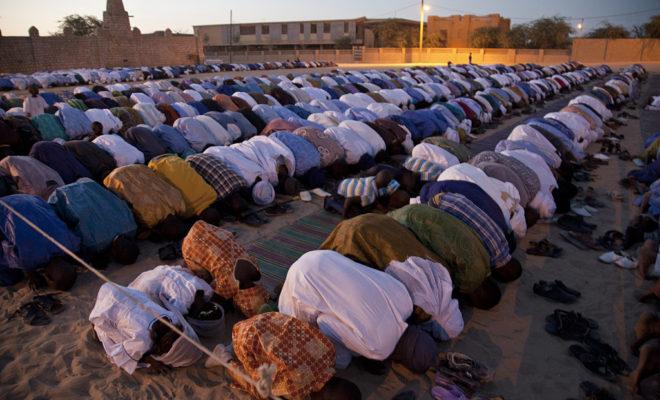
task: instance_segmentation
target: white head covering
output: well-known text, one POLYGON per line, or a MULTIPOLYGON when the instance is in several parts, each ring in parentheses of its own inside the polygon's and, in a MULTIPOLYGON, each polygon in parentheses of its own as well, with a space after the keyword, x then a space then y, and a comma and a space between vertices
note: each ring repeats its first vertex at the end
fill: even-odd
POLYGON ((275 190, 273 186, 268 182, 264 181, 260 181, 255 184, 252 191, 252 195, 254 203, 260 206, 264 206, 272 203, 275 199, 275 190))

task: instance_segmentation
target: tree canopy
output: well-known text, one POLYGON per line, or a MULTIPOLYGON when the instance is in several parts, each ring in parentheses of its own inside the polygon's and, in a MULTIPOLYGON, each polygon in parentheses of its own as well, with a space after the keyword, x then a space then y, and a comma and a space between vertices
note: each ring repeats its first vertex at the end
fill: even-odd
POLYGON ((588 33, 587 38, 610 39, 621 39, 630 37, 630 33, 624 26, 620 25, 615 25, 608 22, 604 21, 595 29, 588 33))
POLYGON ((497 27, 480 27, 473 32, 470 38, 470 43, 472 47, 479 48, 500 48, 506 46, 506 37, 503 31, 497 27))
POLYGON ((660 15, 656 15, 651 17, 649 21, 643 25, 634 27, 633 30, 636 37, 641 38, 660 38, 660 15))
POLYGON ((568 48, 571 42, 570 35, 574 30, 564 17, 544 17, 525 24, 514 25, 508 33, 507 43, 509 47, 516 48, 530 48, 561 49, 568 48))
POLYGON ((375 37, 376 47, 409 47, 413 46, 415 42, 410 29, 404 22, 396 19, 388 19, 383 23, 378 25, 374 31, 375 37))
POLYGON ((102 21, 96 17, 91 15, 83 16, 77 14, 69 15, 58 21, 59 25, 59 30, 55 35, 62 35, 65 29, 70 28, 75 36, 88 36, 94 33, 98 27, 102 26, 102 21))

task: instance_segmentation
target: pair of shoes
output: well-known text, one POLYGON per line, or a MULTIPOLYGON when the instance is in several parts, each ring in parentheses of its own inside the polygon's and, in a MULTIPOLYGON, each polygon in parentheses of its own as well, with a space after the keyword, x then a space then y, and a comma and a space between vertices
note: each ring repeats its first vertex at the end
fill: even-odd
POLYGON ((591 233, 584 233, 569 231, 567 232, 559 232, 563 239, 572 244, 578 248, 582 250, 589 250, 587 249, 596 250, 602 250, 601 246, 592 238, 591 233))
POLYGON ((557 336, 565 340, 583 341, 588 337, 597 337, 598 324, 594 320, 584 317, 580 314, 573 311, 569 311, 558 309, 546 317, 546 321, 545 330, 552 335, 557 336))
POLYGON ((621 251, 612 251, 603 254, 598 257, 599 261, 608 264, 614 264, 619 267, 625 269, 636 269, 636 261, 626 253, 621 251))
POLYGON ((564 249, 553 244, 546 239, 544 239, 538 242, 531 241, 529 242, 531 246, 526 250, 526 254, 546 257, 557 258, 560 256, 564 249))
POLYGON ((54 294, 49 294, 45 295, 37 295, 29 302, 22 305, 8 318, 11 319, 17 315, 20 315, 26 323, 32 326, 43 326, 47 325, 51 322, 51 318, 46 314, 49 313, 55 315, 59 314, 64 311, 65 308, 62 302, 58 299, 54 297, 54 294))
POLYGON ((553 282, 547 282, 542 280, 534 284, 533 289, 534 293, 540 296, 545 297, 554 301, 566 304, 571 304, 576 302, 581 295, 581 293, 573 289, 569 288, 561 281, 557 280, 553 282))

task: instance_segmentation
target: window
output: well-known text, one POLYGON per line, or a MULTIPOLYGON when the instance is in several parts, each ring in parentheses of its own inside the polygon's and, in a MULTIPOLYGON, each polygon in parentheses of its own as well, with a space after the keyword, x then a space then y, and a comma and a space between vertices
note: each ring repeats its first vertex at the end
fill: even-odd
POLYGON ((256 33, 256 27, 253 25, 241 25, 239 31, 241 36, 246 35, 255 35, 256 33))
POLYGON ((270 26, 268 25, 262 25, 261 28, 261 34, 264 35, 269 35, 269 30, 270 26))
POLYGON ((330 33, 331 29, 331 27, 330 23, 324 23, 323 26, 323 33, 330 33))
POLYGON ((348 33, 349 31, 349 24, 350 23, 346 22, 344 24, 344 33, 348 33))
POLYGON ((310 27, 311 29, 311 34, 317 34, 317 25, 316 23, 312 23, 310 27))
POLYGON ((304 25, 303 23, 300 23, 299 28, 299 32, 300 34, 304 34, 305 30, 304 25))
POLYGON ((284 35, 288 34, 288 25, 286 24, 282 24, 281 27, 281 33, 284 35))

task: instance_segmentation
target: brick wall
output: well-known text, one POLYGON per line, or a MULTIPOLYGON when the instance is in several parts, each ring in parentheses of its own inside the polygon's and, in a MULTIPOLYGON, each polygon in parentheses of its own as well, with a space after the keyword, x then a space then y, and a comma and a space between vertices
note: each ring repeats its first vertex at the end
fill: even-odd
POLYGON ((0 37, 0 73, 27 73, 72 68, 117 67, 124 66, 131 67, 188 64, 199 62, 195 36, 152 35, 133 34, 116 36, 108 35, 81 37, 72 36, 50 37, 33 36, 29 37, 0 37))

